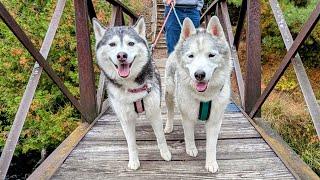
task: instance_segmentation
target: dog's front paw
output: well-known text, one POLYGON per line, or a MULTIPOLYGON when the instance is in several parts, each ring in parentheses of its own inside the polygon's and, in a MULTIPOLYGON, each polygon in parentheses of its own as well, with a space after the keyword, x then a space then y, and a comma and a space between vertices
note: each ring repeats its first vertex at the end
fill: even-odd
POLYGON ((164 133, 168 134, 172 132, 173 130, 173 125, 170 125, 166 124, 164 131, 164 133))
POLYGON ((197 146, 193 146, 189 147, 186 147, 186 153, 191 156, 194 157, 196 157, 198 153, 198 151, 196 147, 197 146))
POLYGON ((129 160, 128 167, 129 169, 136 170, 140 167, 140 163, 139 160, 129 160))
POLYGON ((205 165, 206 170, 212 173, 216 173, 219 169, 218 163, 215 161, 213 162, 208 163, 210 162, 206 162, 206 167, 205 165))
POLYGON ((171 159, 171 153, 168 148, 162 148, 161 150, 160 148, 160 153, 162 158, 166 161, 170 161, 171 159))

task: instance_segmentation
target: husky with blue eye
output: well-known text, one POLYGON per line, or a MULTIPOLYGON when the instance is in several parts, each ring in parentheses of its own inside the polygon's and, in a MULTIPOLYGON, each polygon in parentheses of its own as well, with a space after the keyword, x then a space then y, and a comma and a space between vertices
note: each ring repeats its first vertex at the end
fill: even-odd
POLYGON ((136 121, 138 114, 145 111, 147 119, 149 119, 157 139, 159 149, 162 158, 167 161, 171 161, 171 154, 167 145, 163 130, 163 126, 161 118, 160 99, 161 94, 160 77, 152 63, 150 51, 147 44, 145 31, 146 27, 144 19, 140 18, 135 26, 131 27, 126 26, 105 28, 101 24, 97 19, 93 19, 93 25, 96 42, 96 52, 97 62, 100 68, 106 77, 107 81, 107 90, 109 99, 115 113, 120 121, 127 141, 129 154, 129 160, 128 167, 134 170, 138 169, 140 165, 136 143, 135 128, 136 121))
POLYGON ((230 53, 230 49, 225 37, 224 33, 218 18, 214 15, 209 22, 206 30, 202 29, 196 29, 191 20, 187 18, 184 20, 182 30, 179 41, 175 48, 174 52, 169 57, 166 66, 166 71, 165 75, 166 85, 165 98, 168 110, 168 117, 165 129, 165 133, 169 133, 173 131, 174 101, 174 96, 176 97, 177 105, 181 113, 185 139, 186 151, 190 156, 197 156, 198 152, 195 144, 194 135, 194 126, 198 119, 206 122, 206 169, 210 172, 214 173, 218 171, 218 165, 216 159, 216 151, 217 141, 225 109, 229 101, 230 95, 230 79, 232 64, 230 53))

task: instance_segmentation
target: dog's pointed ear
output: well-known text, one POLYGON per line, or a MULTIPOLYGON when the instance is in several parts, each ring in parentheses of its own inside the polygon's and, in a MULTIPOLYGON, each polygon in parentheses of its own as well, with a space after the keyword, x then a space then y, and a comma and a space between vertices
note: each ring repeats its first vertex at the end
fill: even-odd
POLYGON ((145 21, 143 17, 139 18, 139 19, 133 27, 134 29, 141 37, 146 38, 146 26, 145 21))
POLYGON ((185 39, 186 39, 191 36, 191 35, 196 34, 196 29, 192 21, 187 16, 183 22, 182 30, 181 33, 180 38, 185 39))
POLYGON ((103 37, 105 33, 106 29, 99 21, 98 19, 94 18, 93 17, 92 21, 94 33, 95 35, 96 43, 100 41, 103 37))
POLYGON ((215 36, 222 39, 226 39, 224 34, 223 29, 219 20, 217 16, 213 16, 210 20, 207 27, 207 32, 211 34, 213 36, 215 36))

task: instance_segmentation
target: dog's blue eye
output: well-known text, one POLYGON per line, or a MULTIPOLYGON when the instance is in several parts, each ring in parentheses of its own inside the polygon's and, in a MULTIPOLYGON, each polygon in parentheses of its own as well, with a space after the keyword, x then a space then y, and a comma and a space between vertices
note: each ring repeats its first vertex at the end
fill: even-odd
POLYGON ((114 43, 110 43, 109 46, 113 47, 116 46, 116 43, 112 42, 114 43))
POLYGON ((209 58, 213 58, 215 55, 213 54, 209 54, 209 58))
POLYGON ((128 45, 130 46, 134 46, 136 44, 133 42, 129 42, 128 45))
POLYGON ((195 56, 191 54, 192 55, 187 56, 190 58, 193 58, 195 56))

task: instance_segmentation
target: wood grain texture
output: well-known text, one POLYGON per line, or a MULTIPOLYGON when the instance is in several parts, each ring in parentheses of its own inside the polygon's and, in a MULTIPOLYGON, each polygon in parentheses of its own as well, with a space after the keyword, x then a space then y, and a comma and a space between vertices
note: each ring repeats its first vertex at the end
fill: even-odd
POLYGON ((153 131, 145 116, 141 116, 137 122, 136 129, 138 150, 141 166, 138 171, 132 171, 127 169, 128 156, 127 145, 119 122, 113 113, 109 109, 109 114, 102 117, 72 152, 56 174, 51 179, 133 179, 220 179, 293 179, 293 177, 281 161, 261 137, 244 116, 240 113, 225 114, 225 118, 223 122, 222 129, 218 143, 218 150, 217 155, 220 166, 220 170, 218 174, 211 174, 206 172, 204 167, 205 161, 205 140, 204 123, 197 123, 196 134, 196 143, 199 153, 197 157, 191 157, 186 154, 182 128, 180 121, 181 116, 177 113, 175 117, 174 132, 166 136, 169 147, 172 153, 172 162, 164 162, 160 156, 153 131))
MULTIPOLYGON (((70 158, 77 160, 86 160, 90 161, 101 160, 109 161, 120 160, 126 161, 128 159, 128 155, 127 144, 125 140, 121 141, 84 141, 78 144, 78 148, 73 151, 70 155, 70 158)), ((242 139, 244 140, 235 139, 219 140, 218 143, 218 156, 217 154, 219 160, 237 159, 252 159, 264 157, 276 157, 276 156, 268 145, 260 137, 255 139, 242 139)), ((176 140, 174 141, 169 141, 167 142, 172 154, 172 160, 177 161, 181 160, 186 161, 190 161, 205 160, 205 140, 198 140, 196 143, 199 153, 196 158, 188 156, 185 151, 185 145, 184 141, 176 140)), ((138 141, 137 143, 138 147, 140 160, 153 161, 160 161, 163 159, 161 157, 155 141, 138 141)))
MULTIPOLYGON (((119 122, 115 124, 111 124, 107 126, 103 125, 95 125, 87 135, 86 134, 85 140, 124 140, 125 138, 121 127, 119 122)), ((260 136, 255 129, 251 126, 244 125, 240 124, 234 124, 226 125, 222 124, 222 129, 219 136, 219 139, 227 139, 231 138, 235 139, 244 138, 255 138, 260 136)), ((136 124, 136 136, 137 140, 155 140, 155 136, 153 131, 150 125, 144 125, 136 124)), ((183 129, 181 125, 176 125, 173 132, 165 136, 167 140, 180 140, 184 137, 183 133, 183 129)), ((205 139, 205 129, 204 124, 197 123, 195 130, 195 139, 200 140, 205 139)))
MULTIPOLYGON (((196 143, 199 153, 197 157, 191 157, 186 154, 183 131, 181 123, 181 115, 177 109, 174 118, 174 131, 166 136, 167 142, 172 154, 172 161, 168 162, 163 161, 160 155, 155 136, 148 119, 143 115, 139 115, 136 126, 136 136, 141 166, 139 170, 133 171, 127 169, 128 157, 127 143, 119 121, 111 109, 108 109, 105 115, 101 117, 71 153, 52 179, 160 179, 292 179, 294 178, 282 162, 243 114, 239 112, 235 113, 225 112, 222 128, 219 137, 217 151, 217 157, 220 167, 220 171, 216 174, 207 173, 205 169, 205 150, 206 142, 205 123, 200 121, 196 123, 195 133, 196 143)), ((165 103, 162 101, 162 120, 165 124, 166 116, 166 110, 165 103)), ((163 70, 160 71, 163 76, 163 70)))
POLYGON ((294 179, 289 173, 287 169, 283 166, 281 161, 277 158, 261 158, 257 159, 253 159, 249 162, 247 159, 233 160, 218 160, 220 167, 220 171, 216 174, 207 173, 204 167, 205 163, 204 161, 173 161, 169 162, 161 161, 141 161, 141 166, 139 170, 133 171, 127 169, 127 161, 115 161, 111 162, 101 161, 96 161, 76 160, 68 159, 57 174, 51 179, 294 179))

